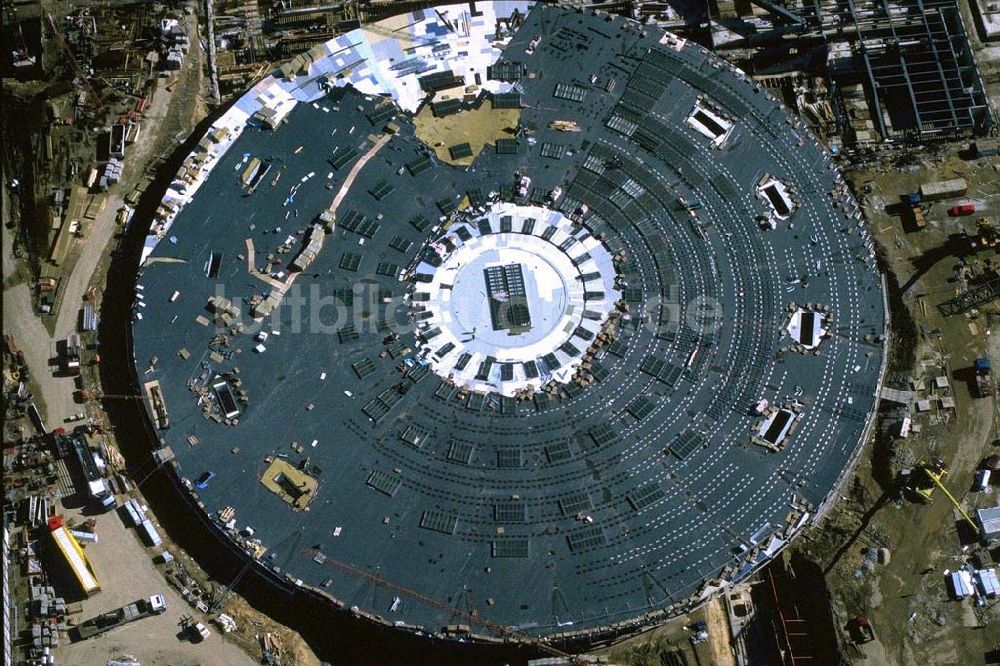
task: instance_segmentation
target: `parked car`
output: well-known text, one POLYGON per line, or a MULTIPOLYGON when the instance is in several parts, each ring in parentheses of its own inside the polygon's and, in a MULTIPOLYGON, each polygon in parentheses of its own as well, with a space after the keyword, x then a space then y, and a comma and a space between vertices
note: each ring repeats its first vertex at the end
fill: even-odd
POLYGON ((975 479, 973 486, 973 492, 987 492, 989 488, 991 474, 990 470, 985 469, 981 469, 976 472, 975 479))

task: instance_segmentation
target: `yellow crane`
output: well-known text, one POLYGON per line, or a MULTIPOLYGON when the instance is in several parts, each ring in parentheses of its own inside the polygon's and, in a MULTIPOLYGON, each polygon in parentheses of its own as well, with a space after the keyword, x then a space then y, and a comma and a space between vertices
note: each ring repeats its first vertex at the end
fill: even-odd
POLYGON ((957 510, 973 531, 978 537, 980 531, 975 522, 963 508, 941 480, 947 474, 947 470, 942 461, 936 460, 930 464, 922 461, 918 464, 918 468, 933 485, 925 487, 915 487, 915 492, 927 501, 932 501, 932 493, 935 486, 941 490, 957 510))

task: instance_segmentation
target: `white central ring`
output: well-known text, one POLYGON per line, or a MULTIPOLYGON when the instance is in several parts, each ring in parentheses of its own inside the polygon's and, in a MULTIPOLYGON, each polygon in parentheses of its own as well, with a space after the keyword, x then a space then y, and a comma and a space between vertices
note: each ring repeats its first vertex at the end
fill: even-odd
POLYGON ((420 271, 432 274, 431 282, 419 286, 419 303, 429 314, 421 324, 428 360, 436 373, 470 389, 512 396, 527 389, 536 390, 551 379, 565 383, 571 379, 621 294, 616 290, 613 260, 604 245, 583 229, 574 226, 561 214, 545 208, 499 203, 480 220, 453 226, 437 246, 443 262, 438 267, 422 266, 420 271), (512 330, 493 326, 485 270, 496 267, 517 267, 523 279, 530 325, 512 330), (488 224, 488 234, 480 227, 488 224))

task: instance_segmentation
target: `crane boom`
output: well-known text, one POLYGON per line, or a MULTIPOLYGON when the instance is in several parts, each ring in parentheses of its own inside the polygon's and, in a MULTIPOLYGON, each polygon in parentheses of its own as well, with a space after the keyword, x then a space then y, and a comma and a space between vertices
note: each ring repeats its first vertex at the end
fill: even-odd
MULTIPOLYGON (((465 611, 440 600, 408 588, 393 583, 380 576, 323 554, 323 564, 331 566, 350 575, 402 594, 427 606, 443 611, 490 630, 502 636, 516 639, 551 655, 564 658, 576 663, 575 656, 559 649, 539 638, 522 634, 507 626, 482 618, 474 610, 465 611)), ((315 556, 322 552, 317 548, 307 548, 302 552, 315 556)))
POLYGON ((962 517, 969 525, 975 534, 979 534, 979 528, 973 520, 943 483, 941 479, 944 475, 944 471, 938 473, 929 467, 925 467, 924 470, 930 480, 940 489, 959 512, 962 517))
POLYGON ((79 393, 81 398, 86 401, 95 402, 108 399, 129 400, 144 400, 146 396, 133 394, 129 395, 123 394, 106 394, 98 391, 82 390, 79 393))
POLYGON ((91 83, 88 76, 84 73, 70 47, 66 40, 56 25, 51 13, 45 13, 49 27, 65 54, 65 55, 81 85, 85 86, 93 101, 94 106, 99 109, 101 106, 101 100, 91 83))

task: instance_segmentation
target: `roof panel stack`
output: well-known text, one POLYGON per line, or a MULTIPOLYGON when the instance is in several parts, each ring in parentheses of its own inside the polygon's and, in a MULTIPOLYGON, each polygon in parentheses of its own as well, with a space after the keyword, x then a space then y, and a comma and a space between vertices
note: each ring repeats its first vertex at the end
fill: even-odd
POLYGON ((464 85, 464 77, 456 75, 450 71, 438 72, 418 78, 419 86, 424 92, 433 93, 448 89, 464 85))
POLYGON ((497 93, 492 95, 491 104, 493 109, 521 109, 521 95, 516 92, 509 92, 507 93, 497 93))

